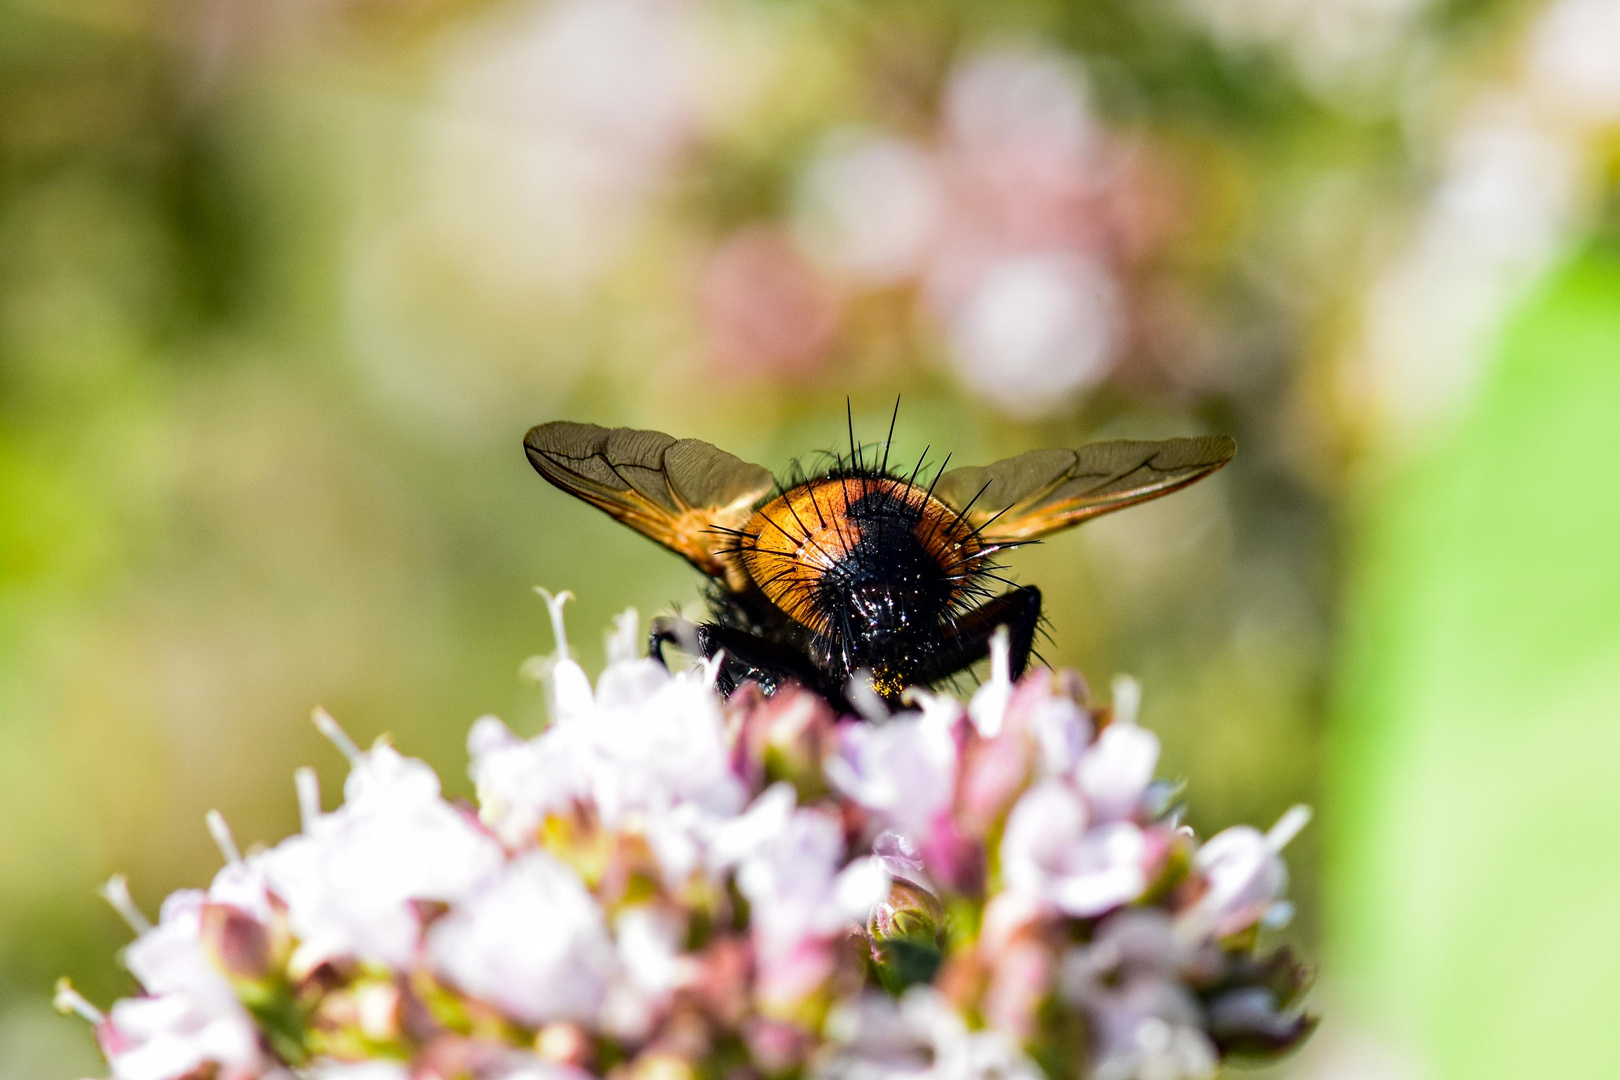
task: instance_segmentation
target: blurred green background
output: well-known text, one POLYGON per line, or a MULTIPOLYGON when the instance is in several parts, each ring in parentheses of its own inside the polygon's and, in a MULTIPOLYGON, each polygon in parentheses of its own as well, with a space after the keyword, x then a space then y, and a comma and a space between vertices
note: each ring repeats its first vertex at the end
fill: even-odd
POLYGON ((87 1029, 47 1005, 58 974, 103 1004, 129 987, 113 960, 127 933, 93 890, 121 870, 146 910, 216 867, 202 814, 218 807, 247 844, 296 829, 291 770, 310 762, 335 786, 341 764, 306 719, 319 702, 364 741, 386 731, 465 794, 463 735, 481 712, 533 731, 544 709, 518 665, 552 645, 533 584, 576 592, 569 622, 590 666, 611 613, 696 605, 697 581, 685 564, 537 480, 518 447, 528 425, 562 417, 697 436, 772 467, 843 441, 846 396, 860 434, 879 439, 899 394, 895 455, 968 463, 1092 438, 1230 432, 1238 461, 1209 483, 1015 554, 1012 572, 1047 595, 1051 663, 1140 676, 1168 775, 1185 776, 1201 832, 1315 803, 1319 822, 1289 850, 1301 914, 1287 934, 1321 962, 1321 1030, 1302 1055, 1264 1074, 1313 1080, 1612 1076, 1620 1054, 1620 859, 1610 838, 1620 794, 1620 0, 839 0, 0 0, 0 1080, 100 1075, 87 1029))

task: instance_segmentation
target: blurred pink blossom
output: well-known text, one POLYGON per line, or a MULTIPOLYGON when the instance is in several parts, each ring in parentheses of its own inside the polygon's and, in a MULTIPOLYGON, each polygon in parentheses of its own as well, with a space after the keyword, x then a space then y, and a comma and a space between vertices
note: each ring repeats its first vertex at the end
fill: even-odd
POLYGON ((714 362, 739 374, 805 374, 823 362, 836 336, 841 305, 833 286, 808 262, 788 236, 772 227, 759 225, 744 228, 727 237, 709 259, 700 283, 699 305, 714 362))
POLYGON ((1148 845, 1140 829, 1130 822, 1115 822, 1090 828, 1089 812, 1078 793, 1062 781, 1048 780, 1034 786, 1020 798, 1009 817, 1001 847, 1002 869, 1010 889, 1040 897, 1066 913, 1078 916, 1096 916, 1138 897, 1146 886, 1148 845))
POLYGON ((858 289, 909 283, 919 288, 925 310, 942 333, 950 365, 976 395, 1007 414, 1031 418, 1062 412, 1111 372, 1129 339, 1127 281, 1130 266, 1157 245, 1170 211, 1141 155, 1130 152, 1093 117, 1079 64, 1055 52, 1012 46, 967 55, 954 67, 946 81, 938 129, 931 145, 882 134, 835 133, 803 173, 796 209, 796 235, 821 266, 858 289))

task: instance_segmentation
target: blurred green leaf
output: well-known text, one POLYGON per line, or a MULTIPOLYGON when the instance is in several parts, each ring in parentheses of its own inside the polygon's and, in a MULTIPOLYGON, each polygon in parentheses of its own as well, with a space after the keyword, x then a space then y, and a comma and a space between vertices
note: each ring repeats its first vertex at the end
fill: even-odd
POLYGON ((1620 868, 1610 833, 1620 813, 1620 257, 1596 250, 1572 264, 1514 321, 1487 382, 1463 426, 1428 459, 1395 477, 1368 502, 1358 539, 1336 737, 1328 750, 1337 774, 1326 819, 1335 839, 1330 888, 1335 954, 1324 966, 1347 985, 1364 1018, 1406 1040, 1445 1078, 1610 1077, 1620 1056, 1620 917, 1620 868))

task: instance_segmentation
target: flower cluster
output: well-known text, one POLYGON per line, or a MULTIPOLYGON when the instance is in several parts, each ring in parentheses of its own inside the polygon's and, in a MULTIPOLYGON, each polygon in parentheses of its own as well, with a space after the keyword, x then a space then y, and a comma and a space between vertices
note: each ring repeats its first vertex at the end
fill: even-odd
POLYGON ((478 720, 468 737, 479 807, 447 802, 433 771, 381 742, 363 753, 322 713, 316 719, 351 760, 342 806, 324 812, 310 771, 298 775, 303 831, 270 849, 240 855, 218 816, 209 820, 228 862, 210 886, 170 895, 155 926, 145 922, 116 878, 107 895, 139 931, 124 958, 143 991, 102 1014, 64 984, 58 1002, 91 1018, 115 1080, 242 1080, 299 1075, 335 1080, 542 1080, 820 1077, 829 1080, 1209 1076, 1226 1054, 1278 1052, 1303 1039, 1312 1022, 1294 1009, 1306 976, 1286 951, 1257 955, 1258 928, 1287 915, 1282 847, 1306 817, 1293 810, 1269 833, 1234 827, 1201 844, 1176 818, 1174 790, 1153 781, 1158 741, 1135 722, 1135 684, 1116 684, 1112 706, 1093 705, 1079 677, 1039 670, 1013 683, 1000 645, 990 678, 968 701, 914 691, 914 713, 841 719, 820 698, 789 688, 767 699, 750 686, 720 700, 711 665, 673 674, 635 653, 633 613, 610 636, 610 662, 594 688, 562 642, 560 600, 552 602, 560 653, 546 665, 554 720, 540 736, 523 740, 494 718, 478 720))

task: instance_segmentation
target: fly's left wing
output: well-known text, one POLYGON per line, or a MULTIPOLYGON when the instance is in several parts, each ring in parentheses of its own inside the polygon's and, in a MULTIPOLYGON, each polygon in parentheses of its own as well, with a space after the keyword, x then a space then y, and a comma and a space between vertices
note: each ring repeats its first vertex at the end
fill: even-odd
POLYGON ((1225 435, 1153 441, 1121 440, 1089 444, 1076 450, 1037 450, 981 467, 962 467, 943 474, 935 485, 934 496, 961 514, 965 524, 979 532, 979 541, 987 546, 1018 544, 1067 528, 1084 520, 1173 492, 1204 477, 1226 464, 1235 454, 1235 442, 1225 435))
POLYGON ((737 589, 743 586, 742 570, 730 562, 728 531, 742 528, 756 504, 775 487, 773 473, 695 439, 679 440, 660 432, 559 421, 534 427, 524 439, 526 453, 534 468, 547 480, 688 559, 701 570, 737 589))

